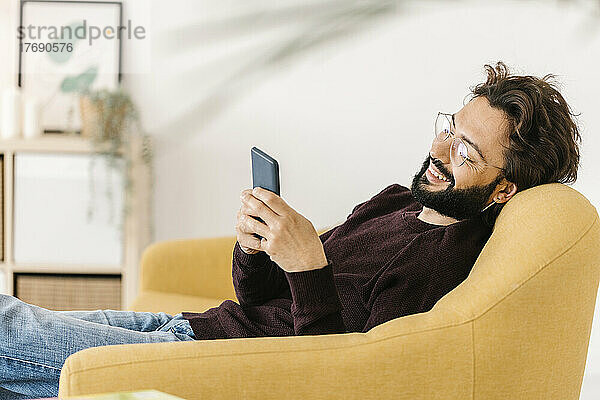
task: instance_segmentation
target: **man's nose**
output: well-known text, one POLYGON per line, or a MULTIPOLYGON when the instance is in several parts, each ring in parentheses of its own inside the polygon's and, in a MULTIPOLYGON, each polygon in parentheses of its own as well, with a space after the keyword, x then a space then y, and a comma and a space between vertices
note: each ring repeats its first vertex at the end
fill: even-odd
POLYGON ((450 152, 450 140, 448 139, 443 142, 440 142, 434 139, 430 153, 430 157, 437 159, 442 162, 445 166, 447 165, 451 165, 450 152))

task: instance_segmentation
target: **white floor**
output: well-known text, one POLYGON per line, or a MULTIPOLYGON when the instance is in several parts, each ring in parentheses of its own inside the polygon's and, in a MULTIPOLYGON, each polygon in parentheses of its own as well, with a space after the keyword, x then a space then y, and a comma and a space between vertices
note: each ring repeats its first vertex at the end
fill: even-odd
POLYGON ((597 374, 593 375, 592 374, 584 376, 580 398, 580 400, 596 400, 600 399, 600 375, 597 374))

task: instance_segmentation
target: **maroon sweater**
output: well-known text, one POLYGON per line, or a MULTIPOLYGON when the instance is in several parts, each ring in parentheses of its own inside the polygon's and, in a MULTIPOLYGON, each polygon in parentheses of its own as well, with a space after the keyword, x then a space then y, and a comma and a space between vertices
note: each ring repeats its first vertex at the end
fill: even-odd
POLYGON ((416 218, 423 207, 414 198, 408 188, 394 183, 369 200, 356 206, 345 222, 320 236, 329 264, 321 269, 289 273, 284 271, 263 252, 251 255, 244 253, 236 242, 234 249, 232 270, 233 282, 239 303, 229 300, 202 313, 182 313, 189 321, 197 339, 207 339, 276 336, 311 335, 369 331, 373 327, 398 317, 429 311, 437 301, 466 278, 491 233, 479 216, 446 226, 429 224, 416 218))

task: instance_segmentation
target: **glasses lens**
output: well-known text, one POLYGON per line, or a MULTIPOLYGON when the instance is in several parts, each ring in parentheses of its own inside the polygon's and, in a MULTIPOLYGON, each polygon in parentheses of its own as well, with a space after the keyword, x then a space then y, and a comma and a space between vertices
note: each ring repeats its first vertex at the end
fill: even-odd
POLYGON ((451 126, 450 121, 447 115, 442 114, 438 114, 435 125, 434 133, 437 140, 442 141, 446 140, 450 134, 450 130, 451 126))
POLYGON ((465 162, 468 157, 467 147, 461 139, 455 138, 452 143, 451 148, 451 153, 452 161, 455 165, 460 166, 465 162))

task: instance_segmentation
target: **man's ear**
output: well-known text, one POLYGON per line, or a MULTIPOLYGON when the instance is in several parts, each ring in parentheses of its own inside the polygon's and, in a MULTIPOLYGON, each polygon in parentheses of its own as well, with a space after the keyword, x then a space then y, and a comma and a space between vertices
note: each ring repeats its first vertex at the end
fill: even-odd
POLYGON ((516 185, 512 182, 503 179, 503 181, 498 185, 503 187, 494 197, 494 201, 497 203, 505 203, 517 193, 518 189, 516 185))

